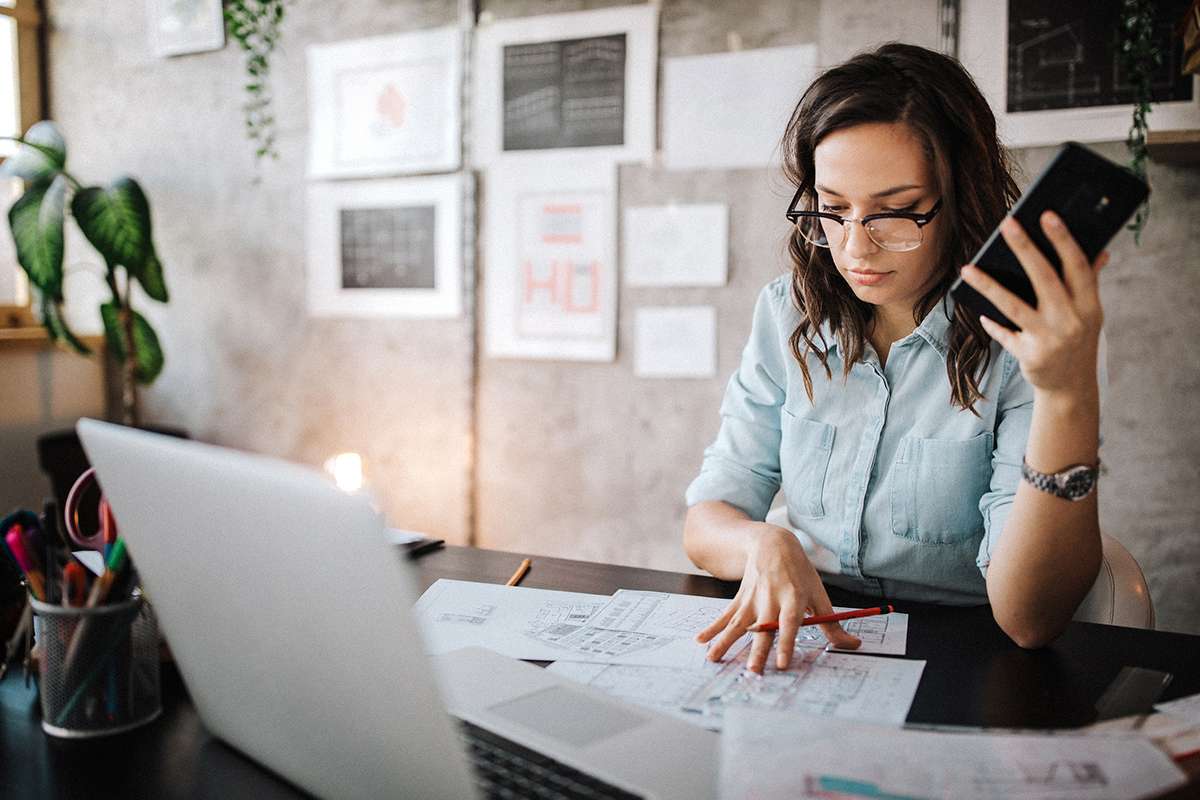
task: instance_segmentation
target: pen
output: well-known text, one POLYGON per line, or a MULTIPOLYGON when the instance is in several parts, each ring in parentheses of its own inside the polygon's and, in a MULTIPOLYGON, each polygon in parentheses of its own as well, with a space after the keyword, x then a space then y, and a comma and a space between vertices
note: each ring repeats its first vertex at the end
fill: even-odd
POLYGON ((101 498, 98 505, 98 511, 104 546, 103 554, 106 561, 109 557, 115 544, 117 537, 117 527, 115 518, 106 499, 101 498))
MULTIPOLYGON (((894 612, 894 606, 890 604, 880 607, 854 610, 824 615, 806 617, 798 624, 802 627, 809 625, 831 623, 849 619, 886 614, 894 612)), ((746 631, 754 633, 778 631, 780 623, 774 622, 769 622, 749 627, 746 631)))
POLYGON ((80 607, 84 604, 86 596, 86 569, 76 561, 71 561, 64 567, 63 576, 62 598, 64 607, 80 607))
POLYGON ((127 565, 125 546, 123 539, 118 539, 113 547, 104 572, 94 583, 86 602, 87 607, 94 607, 105 602, 114 584, 127 565))
POLYGON ((25 573, 31 591, 37 599, 41 600, 45 598, 45 588, 43 575, 27 546, 23 533, 23 527, 19 524, 15 524, 8 532, 5 538, 6 543, 21 570, 25 573))
POLYGON ((510 587, 518 585, 529 570, 531 566, 531 559, 525 558, 510 578, 505 585, 510 587))

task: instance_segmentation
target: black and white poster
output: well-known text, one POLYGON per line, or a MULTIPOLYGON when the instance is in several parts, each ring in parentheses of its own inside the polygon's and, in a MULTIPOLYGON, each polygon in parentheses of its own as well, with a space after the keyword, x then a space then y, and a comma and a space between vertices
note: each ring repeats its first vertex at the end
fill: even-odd
POLYGON ((626 34, 608 36, 504 46, 503 64, 503 147, 505 151, 620 145, 624 143, 626 34))
POLYGON ((435 269, 436 207, 431 205, 382 208, 349 208, 340 210, 341 275, 343 289, 435 289, 435 269))
POLYGON ((360 180, 314 183, 309 186, 307 215, 308 307, 311 315, 326 317, 384 317, 441 318, 461 316, 463 305, 463 207, 472 184, 468 175, 450 174, 412 178, 360 180))

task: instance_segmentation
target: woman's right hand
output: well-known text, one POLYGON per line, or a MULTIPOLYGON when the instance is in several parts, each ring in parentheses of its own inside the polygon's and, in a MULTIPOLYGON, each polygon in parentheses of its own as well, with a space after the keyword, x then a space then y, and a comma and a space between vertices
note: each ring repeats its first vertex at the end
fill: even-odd
MULTIPOLYGON (((790 662, 801 621, 808 613, 820 615, 833 613, 833 609, 819 576, 794 534, 784 528, 760 522, 747 522, 747 550, 745 568, 739 591, 725 611, 696 637, 699 643, 711 642, 708 653, 709 661, 720 661, 728 649, 753 625, 775 622, 779 624, 776 667, 785 670, 790 662)), ((775 634, 768 632, 754 633, 747 669, 761 675, 775 634)), ((861 642, 835 622, 819 625, 826 637, 835 647, 856 650, 861 642)))

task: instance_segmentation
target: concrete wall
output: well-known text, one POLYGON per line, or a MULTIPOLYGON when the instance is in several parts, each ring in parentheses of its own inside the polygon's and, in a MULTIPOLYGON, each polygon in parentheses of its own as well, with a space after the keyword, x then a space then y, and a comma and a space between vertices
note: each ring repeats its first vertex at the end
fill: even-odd
MULTIPOLYGON (((274 75, 281 158, 256 170, 241 132, 241 57, 232 45, 219 52, 164 60, 149 55, 141 3, 134 0, 50 0, 50 72, 52 113, 64 126, 74 167, 88 180, 106 180, 123 171, 139 176, 149 194, 174 300, 156 313, 169 362, 163 377, 145 397, 151 420, 186 426, 198 438, 314 463, 339 450, 358 449, 366 456, 372 482, 392 522, 465 542, 473 504, 477 539, 486 546, 675 569, 688 567, 680 546, 684 490, 717 426, 717 408, 725 379, 737 364, 757 289, 784 268, 782 210, 790 192, 766 170, 670 173, 649 165, 620 168, 620 205, 718 200, 730 206, 730 282, 720 289, 621 289, 618 361, 603 365, 477 359, 472 321, 323 321, 307 319, 304 309, 303 197, 307 126, 303 48, 312 43, 449 24, 456 18, 456 2, 297 2, 290 7, 274 75), (643 380, 632 377, 631 310, 644 304, 715 304, 719 322, 719 377, 711 380, 643 380)), ((1141 249, 1123 234, 1102 280, 1107 312, 1111 387, 1104 425, 1108 471, 1102 493, 1102 525, 1125 541, 1149 573, 1164 628, 1200 632, 1200 542, 1197 538, 1200 360, 1190 353, 1187 338, 1198 322, 1197 171, 1154 165, 1155 213, 1141 249)), ((889 37, 936 47, 936 3, 931 0, 742 0, 666 0, 661 7, 660 49, 665 56, 817 41, 827 63, 889 37)), ((499 18, 619 4, 538 0, 493 0, 483 10, 499 18)), ((1020 153, 1032 174, 1049 151, 1020 153)), ((481 280, 487 281, 487 253, 480 253, 481 280)))

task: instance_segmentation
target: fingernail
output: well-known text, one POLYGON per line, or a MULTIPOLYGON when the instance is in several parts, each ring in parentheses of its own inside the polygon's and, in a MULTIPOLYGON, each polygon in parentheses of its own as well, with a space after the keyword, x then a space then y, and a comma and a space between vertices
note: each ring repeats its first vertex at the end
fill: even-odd
POLYGON ((1002 230, 1006 232, 1016 232, 1017 224, 1013 218, 1010 216, 1004 219, 1001 226, 1002 230))
POLYGON ((1055 212, 1047 211, 1042 214, 1042 219, 1045 224, 1050 227, 1057 228, 1061 227, 1061 220, 1055 212))

